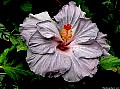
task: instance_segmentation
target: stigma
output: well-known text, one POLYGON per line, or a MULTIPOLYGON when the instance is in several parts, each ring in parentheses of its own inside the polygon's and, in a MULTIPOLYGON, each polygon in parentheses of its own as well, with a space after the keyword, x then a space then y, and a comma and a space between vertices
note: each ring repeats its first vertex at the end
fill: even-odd
POLYGON ((68 40, 70 40, 72 36, 72 26, 69 24, 65 24, 62 30, 61 31, 61 37, 63 41, 64 45, 68 40))

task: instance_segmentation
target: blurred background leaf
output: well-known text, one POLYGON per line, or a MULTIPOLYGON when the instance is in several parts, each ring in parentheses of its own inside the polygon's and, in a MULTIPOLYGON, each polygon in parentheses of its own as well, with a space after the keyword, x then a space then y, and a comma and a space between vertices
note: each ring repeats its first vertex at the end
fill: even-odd
POLYGON ((114 4, 110 1, 112 0, 108 0, 101 3, 103 4, 103 5, 107 7, 110 11, 114 9, 114 4))
POLYGON ((9 41, 10 32, 8 31, 2 23, 0 23, 0 39, 5 39, 3 40, 9 41))
POLYGON ((32 9, 32 4, 28 1, 25 2, 25 3, 21 5, 21 9, 25 12, 30 12, 32 9))
POLYGON ((11 0, 3 0, 3 4, 6 5, 8 5, 11 0))
POLYGON ((120 33, 120 24, 118 25, 116 25, 115 29, 115 33, 120 33))

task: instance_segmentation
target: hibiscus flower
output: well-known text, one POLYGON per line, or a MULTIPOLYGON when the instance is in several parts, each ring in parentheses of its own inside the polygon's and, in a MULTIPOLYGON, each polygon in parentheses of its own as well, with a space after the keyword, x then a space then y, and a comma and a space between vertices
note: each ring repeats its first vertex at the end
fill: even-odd
POLYGON ((97 66, 99 63, 99 59, 101 56, 105 56, 109 55, 108 51, 110 47, 106 42, 106 34, 101 33, 97 27, 97 25, 90 20, 91 19, 85 17, 85 12, 84 12, 80 9, 80 5, 79 7, 77 7, 75 2, 71 1, 66 6, 65 4, 56 16, 54 16, 54 20, 50 17, 47 11, 38 14, 32 15, 34 14, 29 14, 29 18, 28 16, 24 21, 23 24, 20 24, 20 31, 21 37, 26 43, 28 47, 26 60, 31 70, 32 71, 36 74, 40 75, 44 77, 46 76, 51 78, 52 77, 57 77, 62 76, 66 81, 70 82, 74 82, 78 81, 86 76, 92 77, 97 71, 97 66))

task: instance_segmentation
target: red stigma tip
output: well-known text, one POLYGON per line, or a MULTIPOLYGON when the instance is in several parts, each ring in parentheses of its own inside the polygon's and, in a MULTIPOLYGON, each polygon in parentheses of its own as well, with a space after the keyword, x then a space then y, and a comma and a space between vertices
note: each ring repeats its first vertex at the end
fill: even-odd
POLYGON ((64 29, 69 30, 70 30, 72 26, 70 24, 66 24, 65 26, 64 24, 64 29))

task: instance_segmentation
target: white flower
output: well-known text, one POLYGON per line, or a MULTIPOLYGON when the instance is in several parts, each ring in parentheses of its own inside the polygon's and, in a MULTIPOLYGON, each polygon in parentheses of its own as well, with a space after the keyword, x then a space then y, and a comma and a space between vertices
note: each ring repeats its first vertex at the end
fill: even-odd
POLYGON ((89 19, 85 17, 85 12, 81 11, 80 7, 77 7, 75 2, 71 1, 61 9, 59 13, 55 16, 54 17, 56 21, 53 21, 50 17, 48 13, 49 12, 44 12, 35 15, 31 14, 25 20, 20 26, 20 33, 22 37, 25 41, 28 47, 27 56, 26 60, 31 70, 36 74, 43 76, 53 77, 57 77, 62 76, 65 80, 70 82, 74 82, 78 81, 86 76, 88 76, 92 77, 97 71, 97 66, 99 62, 99 57, 103 55, 107 56, 108 55, 109 55, 108 51, 110 47, 106 42, 106 35, 100 32, 99 31, 96 24, 94 23, 89 19))

